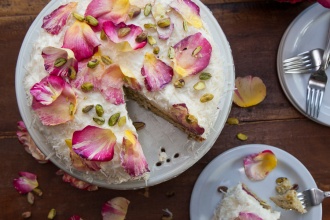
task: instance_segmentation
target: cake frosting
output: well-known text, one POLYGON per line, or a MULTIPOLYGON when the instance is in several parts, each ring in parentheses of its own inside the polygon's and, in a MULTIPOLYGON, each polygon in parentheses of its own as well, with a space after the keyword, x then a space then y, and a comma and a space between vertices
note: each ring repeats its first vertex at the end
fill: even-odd
MULTIPOLYGON (((201 19, 201 27, 195 27, 189 24, 187 29, 184 24, 185 18, 173 5, 173 0, 159 0, 155 1, 130 1, 131 4, 141 8, 148 4, 155 8, 162 7, 166 9, 166 15, 170 18, 173 31, 167 39, 160 39, 160 33, 154 28, 145 28, 144 24, 155 24, 155 17, 150 15, 146 17, 143 13, 143 8, 141 14, 133 18, 126 17, 124 25, 134 25, 140 27, 156 40, 156 44, 159 48, 159 53, 154 55, 153 50, 155 46, 146 43, 143 47, 127 51, 119 51, 116 43, 108 38, 105 40, 100 37, 101 30, 94 30, 100 43, 97 47, 97 52, 111 58, 112 65, 116 65, 127 76, 140 86, 138 93, 143 95, 152 105, 164 112, 171 112, 174 105, 183 104, 189 111, 189 115, 193 115, 198 121, 198 126, 205 130, 200 135, 203 139, 207 139, 219 112, 218 104, 224 91, 224 81, 222 73, 222 61, 215 51, 219 50, 210 34, 206 23, 201 19), (185 86, 178 89, 173 83, 182 78, 175 70, 171 81, 155 92, 149 90, 145 81, 146 77, 141 74, 141 68, 144 64, 147 54, 152 54, 157 61, 161 60, 163 64, 175 69, 173 59, 169 55, 169 48, 186 38, 200 33, 212 47, 212 51, 208 65, 201 71, 211 73, 211 79, 204 82, 206 86, 202 91, 193 89, 194 85, 200 81, 197 73, 184 77, 185 86), (213 99, 205 104, 199 101, 202 94, 213 94, 213 99)), ((33 111, 34 122, 31 126, 40 131, 45 137, 48 143, 55 149, 56 155, 66 161, 68 169, 73 168, 80 168, 87 173, 96 173, 109 183, 114 184, 142 178, 147 179, 150 170, 146 164, 148 159, 144 157, 142 152, 137 148, 136 152, 143 158, 134 158, 128 153, 123 152, 124 140, 129 143, 134 142, 135 146, 140 147, 137 139, 138 135, 133 125, 126 108, 125 102, 111 103, 107 96, 97 91, 86 92, 78 87, 72 86, 76 99, 76 105, 73 102, 72 119, 56 125, 46 125, 37 113, 33 111), (88 158, 79 158, 78 145, 73 137, 74 133, 89 126, 109 130, 116 136, 113 157, 109 160, 95 160, 95 153, 88 154, 88 158), (103 124, 95 123, 95 109, 84 114, 83 109, 89 105, 101 105, 104 110, 102 117, 107 121, 103 124), (107 120, 116 113, 120 113, 120 117, 125 117, 126 121, 121 127, 117 125, 109 127, 107 120), (125 158, 134 164, 123 163, 125 158), (79 165, 72 163, 77 158, 79 165), (136 164, 140 165, 136 172, 136 164)), ((66 37, 68 31, 77 21, 71 14, 59 34, 51 34, 44 29, 40 30, 39 37, 36 39, 30 61, 27 65, 27 72, 24 79, 24 83, 28 101, 33 108, 34 97, 30 93, 32 88, 50 74, 45 69, 43 53, 45 48, 61 48, 66 37)), ((80 0, 72 11, 83 16, 91 3, 91 0, 80 0)), ((77 76, 83 71, 81 65, 86 61, 80 60, 77 76)), ((68 5, 71 0, 62 0, 59 5, 68 5)), ((74 85, 75 79, 68 83, 74 85)), ((142 146, 142 150, 147 146, 142 146)), ((205 15, 201 14, 201 18, 205 15)))

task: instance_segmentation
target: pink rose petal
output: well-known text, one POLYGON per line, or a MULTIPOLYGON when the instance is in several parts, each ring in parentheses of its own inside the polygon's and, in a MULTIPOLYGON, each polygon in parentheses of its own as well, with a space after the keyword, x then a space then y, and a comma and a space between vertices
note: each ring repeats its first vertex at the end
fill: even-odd
POLYGON ((78 69, 78 63, 74 56, 74 54, 72 50, 63 48, 47 47, 42 50, 42 56, 44 60, 44 65, 46 70, 49 74, 54 75, 65 77, 68 76, 71 66, 76 72, 78 69), (66 63, 63 65, 59 67, 54 66, 55 61, 60 58, 62 58, 66 59, 66 63))
POLYGON ((201 33, 196 33, 185 38, 178 43, 174 46, 175 52, 175 56, 173 60, 174 64, 174 68, 175 72, 179 74, 182 78, 183 77, 191 75, 195 75, 207 67, 210 61, 212 51, 212 47, 206 38, 203 37, 201 33), (195 55, 192 53, 199 47, 202 49, 195 55))
POLYGON ((243 159, 244 169, 247 176, 250 180, 255 181, 260 181, 266 178, 271 171, 277 166, 277 159, 275 155, 272 151, 268 150, 265 150, 257 154, 252 154, 247 156, 243 159))
POLYGON ((43 125, 56 125, 64 123, 73 119, 77 104, 77 98, 75 93, 69 84, 60 77, 51 75, 45 78, 41 81, 48 81, 47 78, 57 78, 58 81, 62 80, 65 84, 61 93, 52 103, 48 105, 44 105, 35 98, 33 98, 32 104, 32 108, 39 117, 43 125))
POLYGON ((261 218, 257 215, 253 213, 245 212, 240 212, 238 218, 238 220, 264 220, 261 218))
POLYGON ((19 172, 19 175, 20 177, 13 180, 13 184, 16 190, 21 194, 25 194, 32 191, 34 189, 38 187, 38 184, 37 177, 35 174, 27 172, 19 172))
POLYGON ((164 88, 167 84, 171 82, 173 75, 173 69, 161 60, 157 59, 154 55, 150 53, 146 53, 145 56, 143 66, 141 70, 141 74, 145 77, 145 84, 148 91, 159 91, 164 88))
POLYGON ((85 182, 74 177, 66 173, 63 174, 62 180, 65 182, 70 183, 70 185, 76 188, 89 191, 94 191, 98 190, 98 187, 89 183, 85 182))
POLYGON ((93 84, 94 86, 96 83, 97 79, 97 75, 102 74, 98 72, 103 71, 97 67, 94 69, 89 68, 86 64, 90 61, 87 59, 78 63, 78 70, 76 78, 69 83, 75 88, 80 89, 81 89, 81 87, 84 83, 88 82, 93 84), (96 71, 97 73, 95 73, 96 71))
POLYGON ((159 39, 166 40, 171 36, 174 29, 174 25, 172 22, 169 27, 163 28, 157 27, 157 30, 159 39))
POLYGON ((200 11, 199 7, 195 3, 190 0, 173 0, 170 4, 170 6, 176 10, 188 23, 197 28, 201 28, 203 26, 202 21, 200 17, 200 11))
POLYGON ((70 217, 69 220, 84 220, 78 215, 74 215, 70 217))
POLYGON ((68 18, 71 13, 76 9, 78 2, 71 2, 65 5, 61 5, 59 8, 56 9, 48 15, 43 18, 43 22, 42 27, 43 28, 49 33, 55 35, 57 35, 66 24, 68 18))
POLYGON ((187 104, 181 103, 179 104, 174 104, 170 110, 172 115, 176 118, 178 122, 187 128, 188 128, 189 131, 195 134, 200 135, 204 133, 204 128, 200 127, 198 123, 197 119, 194 121, 186 117, 190 116, 189 115, 189 111, 186 105, 187 104))
POLYGON ((118 49, 121 51, 127 51, 136 50, 140 48, 142 48, 147 44, 146 40, 141 42, 141 43, 136 42, 136 37, 143 32, 142 28, 133 24, 126 25, 126 24, 122 22, 117 25, 115 25, 112 21, 108 21, 103 24, 103 27, 104 31, 111 41, 117 44, 118 49), (118 37, 118 30, 122 28, 130 28, 130 33, 123 37, 118 37))
POLYGON ((89 58, 96 52, 97 48, 100 44, 100 42, 96 35, 89 25, 84 22, 82 22, 76 21, 74 24, 69 27, 65 34, 62 48, 67 48, 72 50, 77 60, 80 61, 84 59, 89 58))
POLYGON ((102 212, 103 220, 123 220, 125 219, 130 201, 125 198, 121 197, 116 197, 108 201, 104 204, 102 208, 102 212))
POLYGON ((121 164, 129 175, 133 177, 138 177, 149 171, 147 162, 142 150, 142 148, 135 135, 130 130, 126 130, 122 145, 121 152, 120 151, 121 164))
POLYGON ((99 32, 102 28, 103 23, 106 21, 111 21, 116 24, 127 21, 128 15, 128 11, 130 6, 129 1, 130 0, 92 0, 88 6, 85 13, 85 16, 90 15, 97 19, 99 23, 94 29, 99 32))
MULTIPOLYGON (((162 19, 170 19, 170 18, 166 13, 171 10, 165 6, 165 5, 160 2, 156 2, 152 7, 152 14, 155 20, 155 24, 156 23, 162 19)), ((162 28, 158 26, 157 27, 157 31, 159 38, 164 40, 168 39, 171 35, 174 29, 174 24, 171 22, 170 26, 162 28)))
POLYGON ((104 129, 92 126, 87 126, 82 130, 73 132, 72 145, 72 149, 80 156, 89 160, 96 161, 108 161, 112 160, 114 153, 114 148, 116 144, 116 137, 110 129, 104 129))
POLYGON ((26 127, 23 121, 19 121, 18 124, 18 129, 16 133, 19 141, 24 147, 26 151, 27 152, 33 156, 39 163, 43 164, 48 162, 48 160, 46 160, 46 157, 37 147, 35 143, 28 132, 26 127))
MULTIPOLYGON (((330 1, 328 0, 318 0, 318 3, 322 5, 322 6, 326 8, 330 8, 330 1)), ((294 3, 294 1, 292 0, 290 2, 294 3)), ((301 1, 297 1, 295 2, 299 2, 301 1)))

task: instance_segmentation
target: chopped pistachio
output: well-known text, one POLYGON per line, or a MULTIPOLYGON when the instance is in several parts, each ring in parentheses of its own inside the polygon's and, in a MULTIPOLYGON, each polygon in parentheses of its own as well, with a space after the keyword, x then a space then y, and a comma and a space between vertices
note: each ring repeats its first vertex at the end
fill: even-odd
POLYGON ((201 102, 204 103, 210 101, 214 98, 214 95, 209 93, 207 93, 203 95, 200 99, 201 102))
POLYGON ((82 91, 87 92, 91 91, 92 89, 93 91, 94 85, 93 84, 89 82, 86 82, 82 84, 81 87, 82 91))
POLYGON ((91 15, 87 15, 85 18, 86 22, 90 25, 93 26, 97 26, 98 24, 98 20, 92 16, 91 15))
POLYGON ((151 36, 147 36, 148 43, 151 45, 153 45, 157 43, 155 39, 151 36))
POLYGON ((102 55, 101 58, 102 62, 106 65, 111 65, 113 63, 111 58, 110 57, 106 55, 102 55))
POLYGON ((203 80, 207 80, 211 78, 213 76, 209 73, 207 72, 203 72, 199 75, 199 79, 203 80))
POLYGON ((71 66, 69 69, 69 71, 68 75, 71 80, 77 79, 76 78, 76 74, 77 74, 75 69, 73 69, 75 68, 71 66))
POLYGON ((100 35, 100 39, 103 40, 107 40, 107 36, 104 31, 105 30, 101 30, 100 35))
POLYGON ((155 28, 156 28, 156 25, 151 23, 148 23, 144 24, 144 26, 146 29, 155 28))
POLYGON ((157 23, 158 26, 162 28, 166 28, 166 27, 170 26, 171 22, 169 18, 162 18, 164 19, 160 19, 157 23))
POLYGON ((134 40, 138 43, 140 43, 146 40, 147 38, 147 33, 143 32, 141 34, 137 35, 136 39, 134 40))
POLYGON ((133 126, 135 127, 137 131, 140 130, 145 127, 145 123, 143 122, 133 122, 133 126))
POLYGON ((228 118, 227 121, 228 124, 233 125, 238 125, 239 124, 239 120, 236 118, 228 118))
POLYGON ((97 123, 99 125, 103 125, 105 123, 105 119, 101 117, 93 117, 93 121, 97 123))
POLYGON ((47 218, 50 219, 54 219, 56 215, 56 211, 53 207, 49 212, 47 218))
POLYGON ((25 211, 27 212, 24 212, 21 214, 22 218, 26 219, 31 217, 32 213, 29 211, 25 211))
POLYGON ((118 122, 120 115, 120 113, 116 113, 114 114, 109 118, 108 122, 109 126, 113 126, 116 125, 117 121, 118 122))
POLYGON ((188 31, 187 21, 185 19, 183 22, 183 27, 184 31, 188 31))
POLYGON ((78 20, 78 21, 82 21, 81 22, 85 20, 85 17, 82 15, 78 13, 74 12, 72 14, 74 18, 78 20))
POLYGON ((91 68, 95 68, 99 63, 99 60, 97 59, 92 59, 94 60, 90 60, 87 64, 87 67, 91 68))
POLYGON ((125 37, 126 36, 130 33, 131 29, 132 28, 126 27, 125 27, 118 29, 118 30, 117 34, 119 38, 125 37))
POLYGON ((174 87, 177 88, 182 88, 185 84, 185 83, 184 79, 180 79, 174 82, 174 87))
POLYGON ((187 114, 185 118, 186 120, 189 124, 196 123, 198 122, 197 118, 193 115, 189 114, 188 115, 187 114))
POLYGON ((70 102, 69 109, 69 114, 72 116, 74 114, 74 110, 75 106, 72 102, 70 102))
POLYGON ((123 116, 119 118, 118 121, 118 126, 121 127, 125 125, 126 123, 126 116, 123 116))
POLYGON ((238 133, 237 136, 238 139, 244 141, 248 139, 248 136, 242 133, 238 133))
POLYGON ((38 188, 34 188, 33 191, 36 195, 41 196, 42 196, 43 192, 38 188))
POLYGON ((157 46, 156 45, 153 49, 153 53, 155 54, 159 54, 160 48, 157 46))
POLYGON ((145 5, 144 10, 144 15, 147 16, 151 13, 151 11, 152 7, 150 3, 149 3, 145 5))
POLYGON ((173 47, 171 46, 168 51, 168 57, 171 59, 173 59, 175 55, 175 51, 173 47))
POLYGON ((60 67, 64 65, 67 61, 65 58, 59 58, 55 60, 54 65, 56 67, 60 67))
POLYGON ((128 12, 128 15, 131 19, 136 17, 141 13, 141 9, 139 7, 131 5, 131 6, 128 12))
POLYGON ((193 87, 195 90, 201 90, 205 89, 205 83, 201 81, 200 81, 196 83, 193 87))
POLYGON ((34 196, 32 192, 29 192, 27 195, 27 199, 28 203, 32 205, 33 203, 34 205, 34 196))
POLYGON ((103 109, 102 105, 98 104, 95 106, 96 114, 100 117, 102 117, 104 113, 104 109, 103 109))
POLYGON ((91 110, 93 109, 94 105, 89 105, 85 106, 82 110, 83 113, 87 113, 91 110))
POLYGON ((199 47, 196 47, 192 53, 192 56, 196 57, 198 53, 202 50, 202 46, 197 46, 199 47))

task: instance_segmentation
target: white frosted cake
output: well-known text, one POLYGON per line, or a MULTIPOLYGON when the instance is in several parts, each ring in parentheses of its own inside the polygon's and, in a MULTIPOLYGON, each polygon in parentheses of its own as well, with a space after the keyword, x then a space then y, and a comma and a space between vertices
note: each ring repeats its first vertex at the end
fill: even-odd
POLYGON ((268 205, 249 190, 241 182, 239 184, 233 187, 228 189, 228 190, 225 194, 214 215, 214 220, 230 220, 243 219, 266 220, 276 220, 280 218, 280 212, 272 211, 268 205))
POLYGON ((207 139, 220 110, 218 106, 220 99, 224 92, 224 82, 219 51, 210 34, 207 25, 202 20, 198 6, 190 0, 159 0, 155 1, 145 0, 140 1, 132 0, 82 0, 75 2, 63 0, 53 12, 43 18, 43 27, 35 43, 24 81, 26 93, 34 115, 34 124, 28 126, 38 130, 44 135, 47 141, 55 150, 57 156, 62 158, 71 167, 89 173, 100 173, 108 183, 119 183, 148 177, 149 170, 148 161, 143 152, 148 146, 141 146, 138 140, 138 135, 126 108, 126 97, 130 98, 167 120, 197 141, 203 141, 207 139))

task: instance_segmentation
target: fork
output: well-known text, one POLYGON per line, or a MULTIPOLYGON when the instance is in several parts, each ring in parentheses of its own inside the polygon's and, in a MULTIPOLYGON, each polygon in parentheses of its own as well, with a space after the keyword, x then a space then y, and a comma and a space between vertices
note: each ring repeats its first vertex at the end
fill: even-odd
POLYGON ((324 93, 327 82, 327 77, 325 71, 329 65, 328 61, 330 56, 330 29, 329 27, 328 33, 326 47, 323 54, 322 61, 320 68, 320 69, 312 73, 309 79, 307 87, 306 106, 306 113, 312 117, 315 118, 319 117, 318 116, 320 111, 320 107, 322 103, 324 93))
POLYGON ((324 51, 325 50, 317 48, 312 50, 303 52, 294 57, 289 58, 284 60, 283 63, 283 68, 285 73, 290 74, 311 73, 318 70, 319 69, 322 62, 322 58, 324 51))
POLYGON ((319 189, 315 188, 310 188, 312 189, 308 189, 302 192, 297 193, 297 196, 300 201, 305 209, 308 207, 313 206, 319 205, 324 199, 325 198, 330 197, 330 191, 325 191, 325 192, 319 189))

